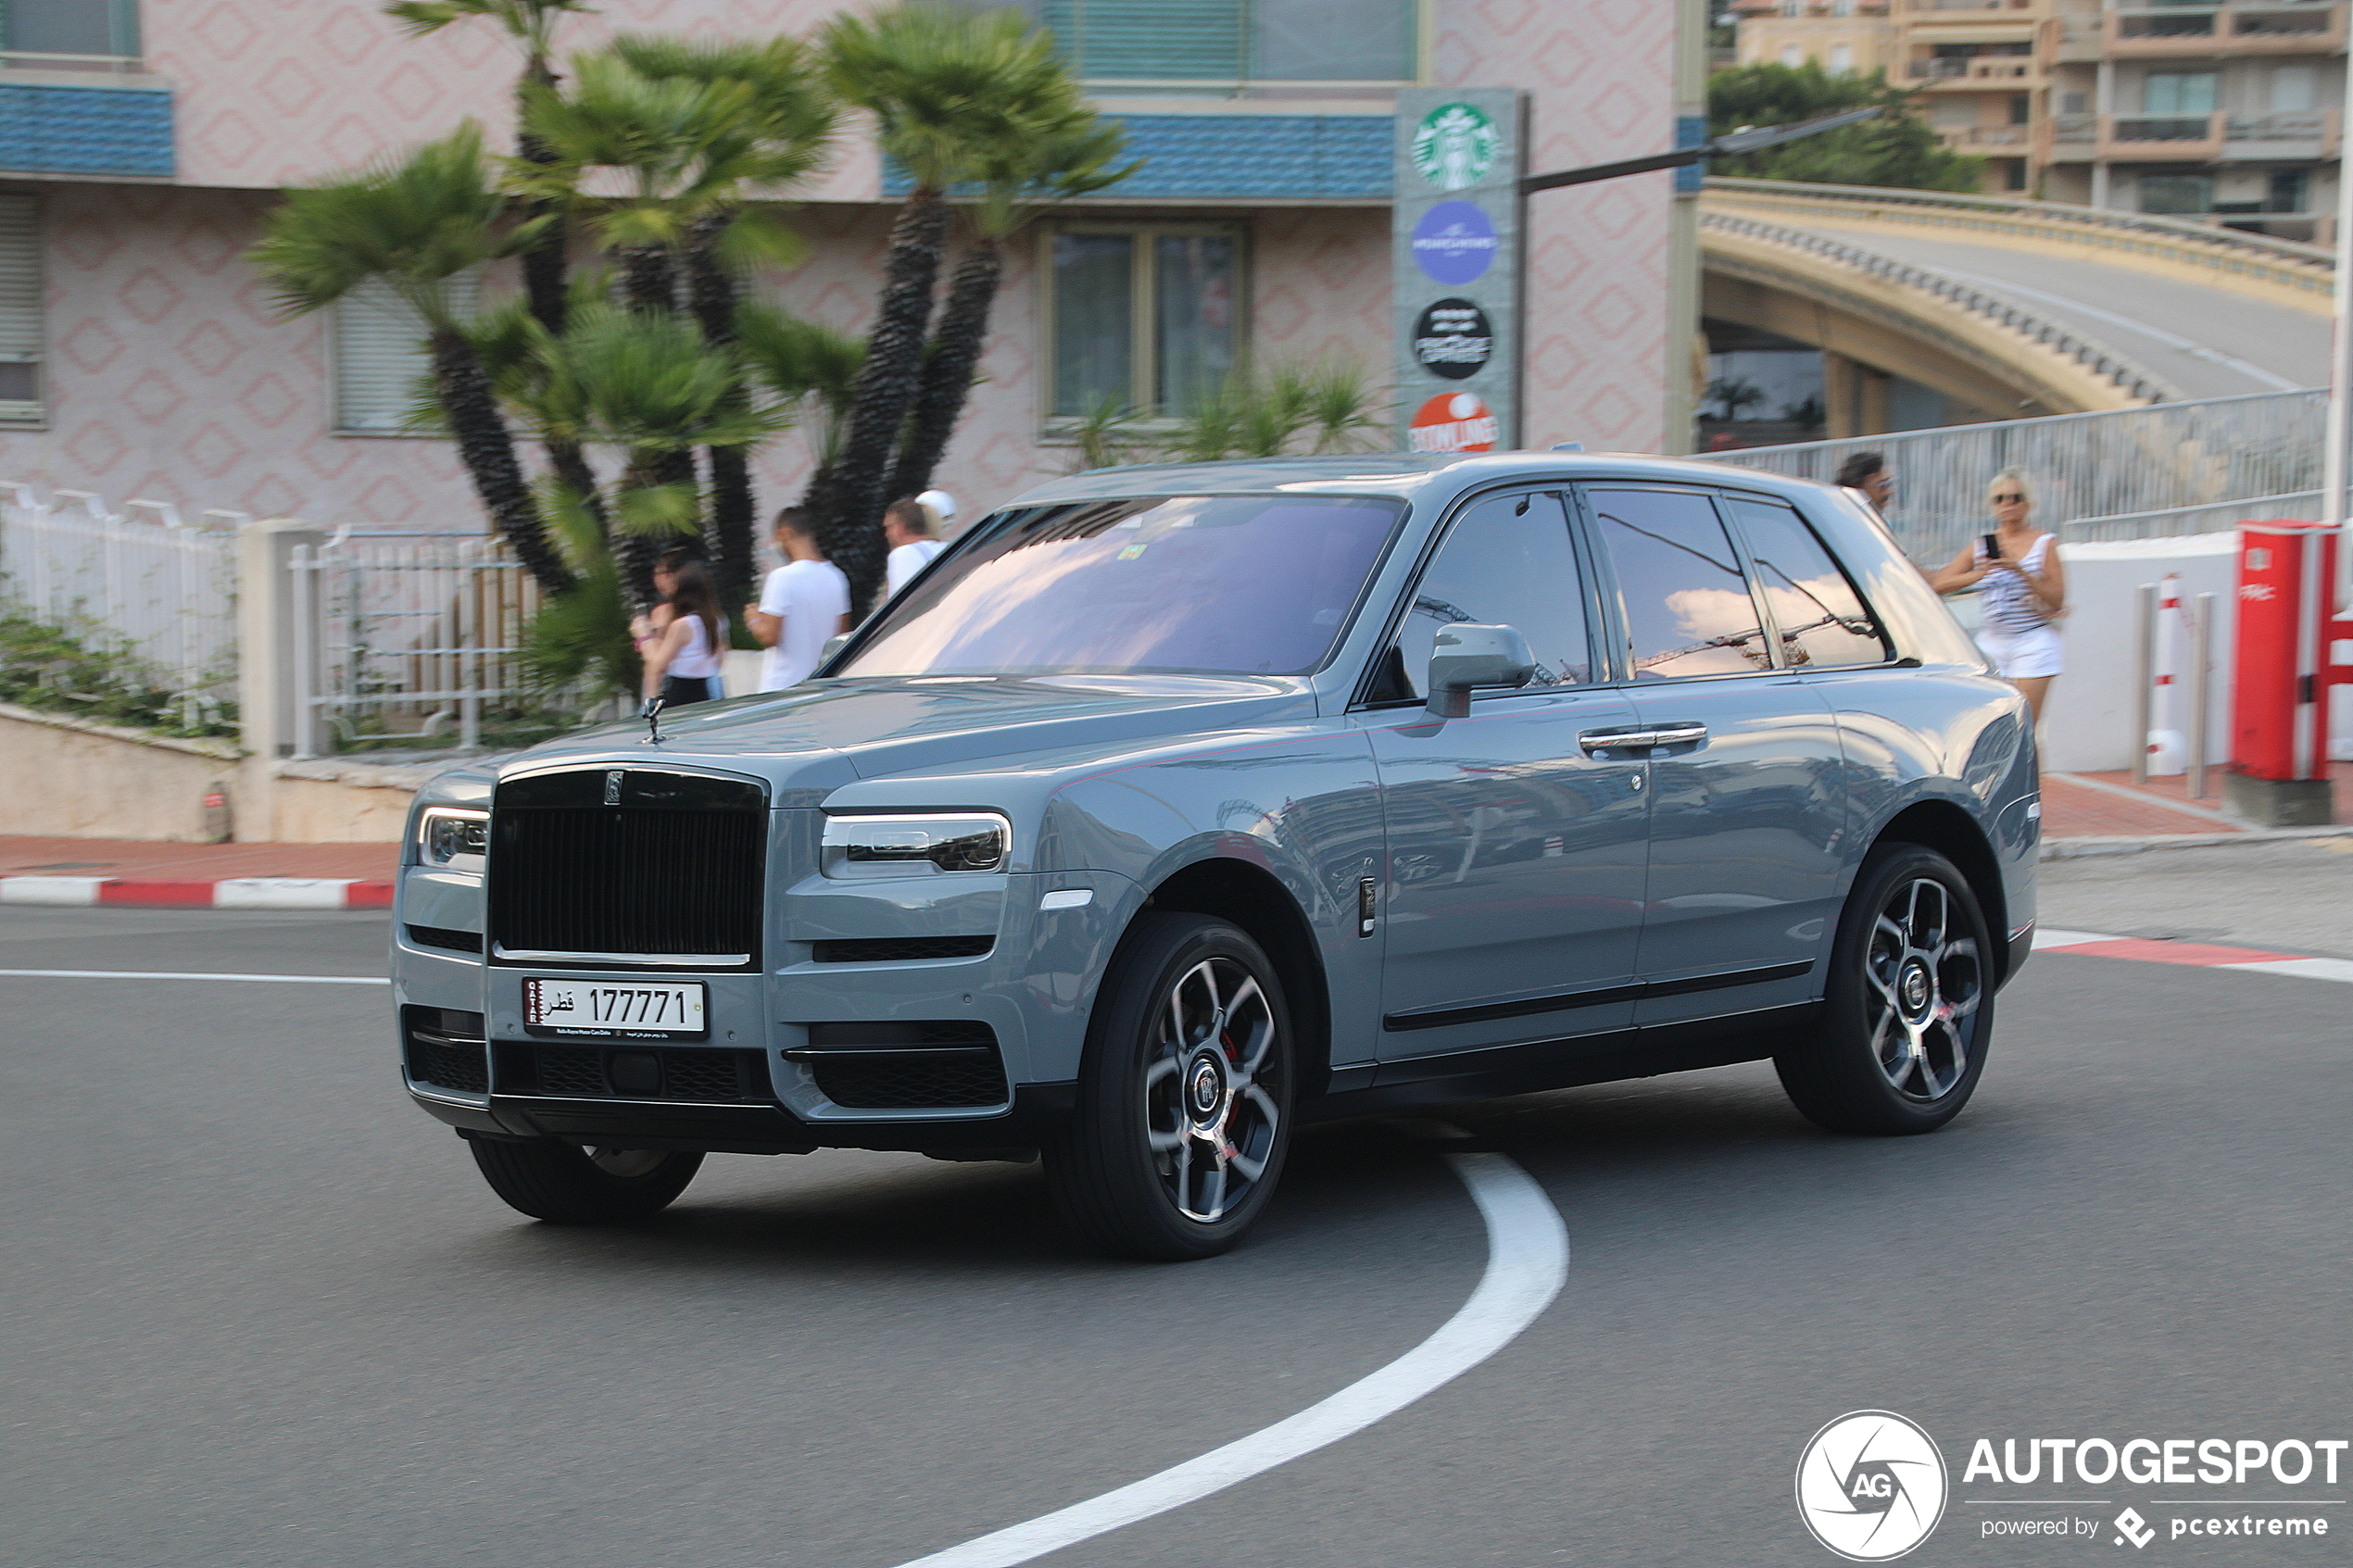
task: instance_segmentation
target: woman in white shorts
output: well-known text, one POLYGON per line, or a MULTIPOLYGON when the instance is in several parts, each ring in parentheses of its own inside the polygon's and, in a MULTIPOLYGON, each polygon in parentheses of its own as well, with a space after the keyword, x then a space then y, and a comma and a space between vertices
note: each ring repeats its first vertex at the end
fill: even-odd
POLYGON ((2023 472, 2007 468, 1988 486, 1988 500, 1997 526, 1992 533, 1974 540, 1930 580, 1941 594, 1976 588, 1984 610, 1977 641, 2001 674, 2022 690, 2038 721, 2052 681, 2062 671, 2062 650, 2057 622, 2065 609, 2065 582, 2055 535, 2035 531, 2029 522, 2032 496, 2023 472))

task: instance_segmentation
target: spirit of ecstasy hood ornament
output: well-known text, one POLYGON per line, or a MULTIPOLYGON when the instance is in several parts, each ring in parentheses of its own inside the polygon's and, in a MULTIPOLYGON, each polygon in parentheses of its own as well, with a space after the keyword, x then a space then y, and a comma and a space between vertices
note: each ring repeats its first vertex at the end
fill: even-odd
POLYGON ((647 721, 648 727, 648 734, 646 744, 658 746, 663 743, 659 725, 659 717, 665 705, 663 697, 658 695, 645 699, 641 706, 639 716, 647 721))

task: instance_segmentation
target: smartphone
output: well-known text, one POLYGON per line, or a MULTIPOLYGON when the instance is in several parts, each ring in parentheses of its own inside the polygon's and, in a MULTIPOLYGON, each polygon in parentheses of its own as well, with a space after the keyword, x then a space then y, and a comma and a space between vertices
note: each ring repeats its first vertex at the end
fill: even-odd
POLYGON ((1988 560, 1999 560, 2002 556, 1997 533, 1989 533, 1982 535, 1982 544, 1988 560))

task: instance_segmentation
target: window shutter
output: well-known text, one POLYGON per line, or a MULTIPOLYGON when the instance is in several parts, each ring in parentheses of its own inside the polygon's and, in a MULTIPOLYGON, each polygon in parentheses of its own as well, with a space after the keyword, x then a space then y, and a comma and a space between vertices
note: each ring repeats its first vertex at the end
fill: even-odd
MULTIPOLYGON (((423 343, 427 329, 419 315, 386 285, 371 281, 353 289, 335 304, 335 430, 361 433, 398 433, 417 398, 418 383, 431 371, 429 356, 423 343)), ((478 279, 464 276, 450 282, 451 303, 462 316, 472 311, 480 294, 478 279)))
POLYGON ((1245 0, 1043 0, 1041 20, 1051 30, 1084 78, 1091 80, 1151 79, 1235 80, 1245 76, 1245 0))
POLYGON ((44 357, 44 305, 38 198, 18 195, 0 196, 0 421, 39 420, 44 414, 39 390, 39 367, 44 357))

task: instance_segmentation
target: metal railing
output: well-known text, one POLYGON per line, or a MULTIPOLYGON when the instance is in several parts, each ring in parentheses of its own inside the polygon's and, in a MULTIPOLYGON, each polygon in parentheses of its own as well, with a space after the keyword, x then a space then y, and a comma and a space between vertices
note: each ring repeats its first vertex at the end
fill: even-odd
POLYGON ((299 710, 293 752, 298 758, 388 743, 472 747, 481 745, 485 716, 534 696, 521 661, 525 630, 541 601, 536 583, 495 540, 482 535, 346 529, 318 546, 296 546, 290 555, 290 619, 296 629, 290 679, 299 710))
POLYGON ((2035 490, 2034 520, 2067 540, 2160 537, 2222 530, 2251 517, 2292 516, 2319 503, 2325 391, 2308 389, 1706 454, 1705 460, 1831 482, 1850 457, 1866 451, 1881 453, 1896 486, 1887 519, 1906 551, 1924 563, 1949 557, 1990 525, 1984 497, 1988 483, 2006 467, 2025 470, 2035 490))
POLYGON ((236 679, 236 528, 245 514, 208 510, 189 524, 172 504, 134 498, 118 513, 94 493, 61 488, 44 499, 31 485, 0 480, 0 597, 51 623, 115 642, 152 667, 183 706, 199 709, 232 697, 236 679))
POLYGON ((1714 211, 1702 211, 1703 228, 1756 238, 1818 255, 1906 287, 1919 290, 2064 354, 2137 397, 2152 401, 2171 399, 2179 394, 2164 380, 2101 343, 2082 338, 1995 291, 1889 257, 1864 247, 1803 230, 1714 211))

